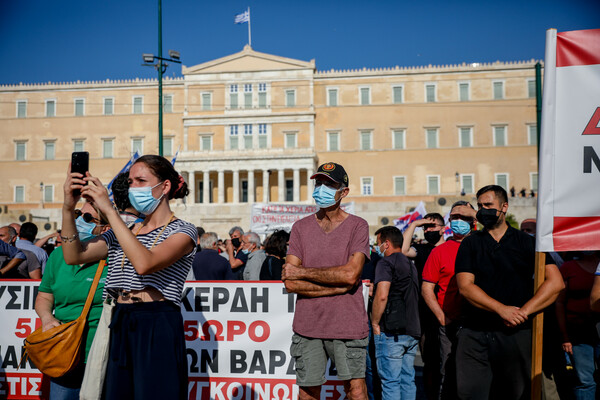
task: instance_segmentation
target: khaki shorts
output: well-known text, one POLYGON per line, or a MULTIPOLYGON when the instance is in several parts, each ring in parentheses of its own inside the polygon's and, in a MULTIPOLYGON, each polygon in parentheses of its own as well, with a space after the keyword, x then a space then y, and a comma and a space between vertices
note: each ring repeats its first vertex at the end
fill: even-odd
POLYGON ((293 334, 290 352, 295 361, 295 368, 298 386, 304 387, 319 386, 326 382, 325 375, 328 357, 330 358, 337 371, 337 375, 340 380, 346 381, 352 379, 365 378, 366 360, 366 353, 368 338, 353 340, 334 339, 330 340, 309 338, 293 334))

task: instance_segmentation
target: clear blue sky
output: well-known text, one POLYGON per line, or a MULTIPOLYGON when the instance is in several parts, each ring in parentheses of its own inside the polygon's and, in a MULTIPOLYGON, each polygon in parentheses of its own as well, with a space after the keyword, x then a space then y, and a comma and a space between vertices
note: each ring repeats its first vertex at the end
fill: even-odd
MULTIPOLYGON (((163 0, 163 53, 170 49, 179 50, 184 65, 191 66, 240 51, 247 42, 247 24, 234 25, 234 15, 251 6, 252 43, 254 50, 308 61, 314 57, 318 70, 426 65, 543 59, 546 29, 556 27, 559 31, 600 28, 600 0, 541 0, 416 1, 296 0, 253 0, 237 1, 163 0)), ((153 69, 141 66, 141 53, 157 53, 157 0, 0 0, 0 84, 157 77, 153 69)), ((175 65, 168 68, 167 75, 181 75, 181 68, 175 65)))

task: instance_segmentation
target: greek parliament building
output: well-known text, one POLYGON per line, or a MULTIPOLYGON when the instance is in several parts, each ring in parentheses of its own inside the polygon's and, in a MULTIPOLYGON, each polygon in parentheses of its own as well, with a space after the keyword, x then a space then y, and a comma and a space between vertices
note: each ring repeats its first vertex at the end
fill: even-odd
MULTIPOLYGON (((537 191, 535 61, 349 70, 317 71, 314 60, 307 62, 258 52, 247 46, 240 52, 195 66, 182 68, 182 77, 163 80, 164 135, 163 142, 164 155, 169 158, 179 151, 175 167, 189 183, 190 197, 173 203, 177 216, 224 236, 232 225, 250 226, 251 203, 312 204, 311 175, 322 162, 342 163, 349 175, 350 193, 348 201, 354 203, 354 212, 367 220, 373 231, 424 201, 428 211, 447 212, 452 202, 458 199, 474 200, 474 193, 481 186, 494 183, 518 190, 537 191)), ((0 86, 0 166, 0 223, 30 220, 44 231, 59 228, 63 183, 72 151, 89 151, 91 173, 107 184, 137 150, 141 154, 158 154, 158 81, 137 79, 133 80, 6 85, 0 86)), ((535 216, 535 198, 514 198, 510 210, 518 220, 535 216)))

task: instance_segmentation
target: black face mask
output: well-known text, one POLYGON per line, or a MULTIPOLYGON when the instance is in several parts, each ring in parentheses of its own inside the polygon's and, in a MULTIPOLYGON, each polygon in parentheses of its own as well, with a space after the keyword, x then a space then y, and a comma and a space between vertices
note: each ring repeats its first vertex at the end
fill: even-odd
POLYGON ((240 243, 241 243, 239 238, 234 238, 230 240, 232 241, 231 242, 233 246, 233 247, 237 249, 240 245, 240 243))
POLYGON ((477 221, 481 223, 487 230, 491 229, 495 227, 499 219, 499 215, 497 215, 497 212, 502 212, 501 210, 482 208, 477 212, 476 217, 477 221))
POLYGON ((424 233, 424 237, 426 241, 430 244, 434 245, 440 240, 441 236, 441 231, 429 231, 424 233))

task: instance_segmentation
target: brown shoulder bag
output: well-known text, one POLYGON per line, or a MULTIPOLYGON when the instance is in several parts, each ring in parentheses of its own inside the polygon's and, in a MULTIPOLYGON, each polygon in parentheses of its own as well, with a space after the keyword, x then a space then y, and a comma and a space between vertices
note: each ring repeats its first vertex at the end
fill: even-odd
POLYGON ((87 319, 97 287, 105 265, 105 260, 101 260, 99 264, 91 287, 87 297, 85 305, 80 316, 75 320, 60 325, 43 332, 41 327, 29 335, 24 341, 25 352, 23 357, 29 357, 40 371, 49 376, 54 378, 62 376, 76 367, 80 360, 82 349, 82 339, 87 319))

